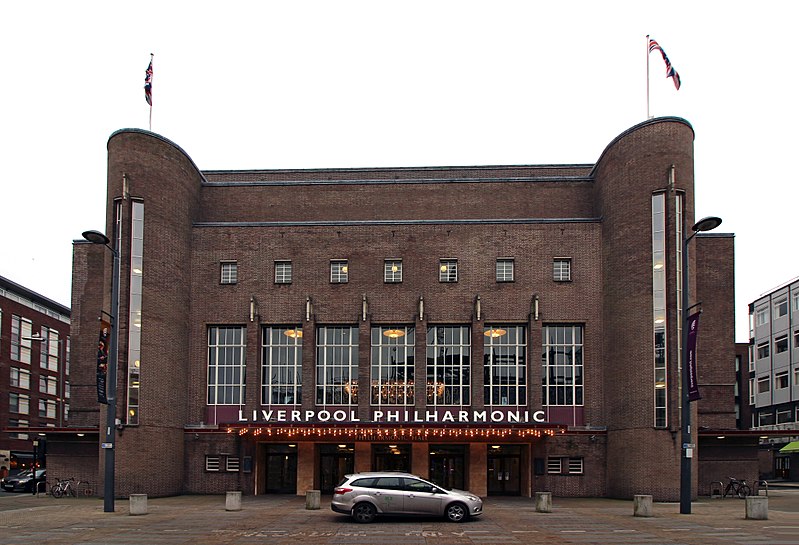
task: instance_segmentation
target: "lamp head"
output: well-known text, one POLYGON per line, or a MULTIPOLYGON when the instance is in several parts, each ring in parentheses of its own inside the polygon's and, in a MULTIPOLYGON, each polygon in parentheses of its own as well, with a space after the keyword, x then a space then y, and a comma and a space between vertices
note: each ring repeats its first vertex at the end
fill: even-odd
POLYGON ((703 218, 696 222, 692 228, 694 232, 701 232, 710 231, 718 227, 722 223, 722 219, 718 217, 711 216, 703 218))
POLYGON ((100 232, 95 230, 89 230, 82 233, 83 238, 88 241, 94 244, 98 244, 109 245, 110 240, 107 236, 100 232))

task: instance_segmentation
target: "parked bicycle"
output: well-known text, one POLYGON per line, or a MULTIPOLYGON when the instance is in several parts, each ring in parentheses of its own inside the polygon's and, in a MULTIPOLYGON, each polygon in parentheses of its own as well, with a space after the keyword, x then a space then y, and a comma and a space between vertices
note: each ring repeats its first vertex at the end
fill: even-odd
POLYGON ((742 499, 747 497, 747 496, 751 495, 751 489, 747 484, 745 479, 739 480, 730 476, 730 481, 725 489, 723 497, 724 496, 725 498, 728 494, 742 499))
POLYGON ((87 481, 75 481, 74 477, 66 479, 58 479, 56 484, 51 488, 50 493, 53 498, 60 498, 64 496, 68 496, 77 497, 78 494, 85 496, 92 496, 94 492, 89 482, 87 481))

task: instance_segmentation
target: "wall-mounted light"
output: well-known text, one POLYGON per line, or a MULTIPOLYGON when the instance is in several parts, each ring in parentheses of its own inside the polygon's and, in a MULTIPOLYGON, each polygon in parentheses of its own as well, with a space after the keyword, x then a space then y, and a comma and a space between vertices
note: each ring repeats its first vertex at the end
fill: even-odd
POLYGON ((424 320, 424 300, 423 296, 420 296, 418 304, 418 310, 419 320, 422 321, 424 320))
POLYGON ((475 310, 476 320, 479 321, 481 320, 481 299, 479 293, 476 297, 475 302, 475 310))
POLYGON ((362 321, 366 321, 368 312, 368 302, 365 292, 362 296, 362 321))
POLYGON ((539 321, 539 295, 534 293, 531 306, 532 306, 531 312, 534 321, 539 321))
POLYGON ((312 302, 310 296, 306 297, 306 321, 310 321, 310 319, 312 312, 312 302))
POLYGON ((253 322, 258 314, 258 307, 256 298, 253 295, 250 299, 249 316, 250 322, 253 322))

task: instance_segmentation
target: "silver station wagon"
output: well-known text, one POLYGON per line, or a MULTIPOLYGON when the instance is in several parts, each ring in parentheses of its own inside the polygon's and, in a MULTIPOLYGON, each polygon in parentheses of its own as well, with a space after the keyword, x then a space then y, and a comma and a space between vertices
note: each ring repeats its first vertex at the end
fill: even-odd
POLYGON ((371 472, 346 475, 339 486, 335 488, 331 506, 333 511, 349 515, 356 521, 362 523, 372 522, 377 514, 443 516, 453 522, 462 522, 473 516, 482 515, 483 507, 482 500, 477 496, 469 492, 457 490, 446 490, 415 475, 395 472, 371 472))

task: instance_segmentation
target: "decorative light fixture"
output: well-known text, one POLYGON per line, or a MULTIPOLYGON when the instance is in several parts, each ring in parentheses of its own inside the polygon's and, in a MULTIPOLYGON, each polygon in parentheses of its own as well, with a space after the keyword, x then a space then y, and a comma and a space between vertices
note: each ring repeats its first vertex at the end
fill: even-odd
POLYGON ((484 335, 488 337, 495 338, 503 336, 507 334, 507 331, 503 329, 499 328, 492 328, 494 327, 487 329, 484 333, 484 335))
POLYGON ((383 332, 383 335, 389 338, 394 339, 399 338, 405 336, 405 332, 403 330, 399 329, 388 329, 383 332))
POLYGON ((284 330, 284 335, 291 338, 301 338, 303 337, 303 333, 301 329, 289 329, 285 331, 284 330))

